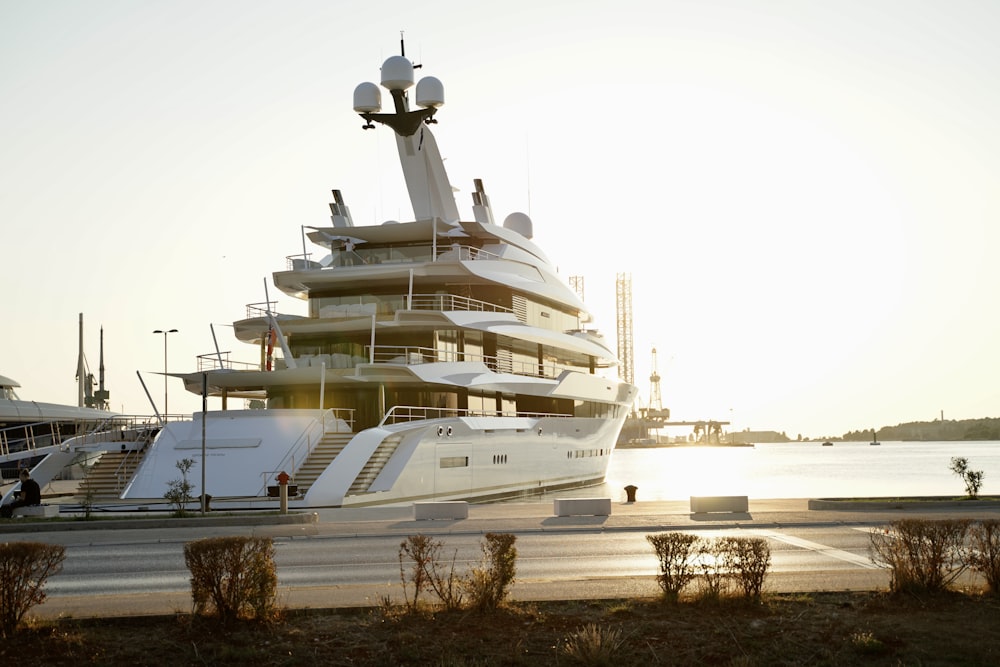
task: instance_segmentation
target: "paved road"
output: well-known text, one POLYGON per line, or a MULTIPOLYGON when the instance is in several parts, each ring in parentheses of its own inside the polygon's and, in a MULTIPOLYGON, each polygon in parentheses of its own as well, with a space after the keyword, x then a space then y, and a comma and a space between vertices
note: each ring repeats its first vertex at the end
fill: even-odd
POLYGON ((68 549, 63 572, 49 579, 49 600, 34 610, 38 616, 106 616, 167 613, 190 610, 188 579, 182 556, 184 542, 215 535, 262 535, 275 539, 280 604, 292 607, 368 606, 387 595, 400 602, 398 546, 406 536, 423 532, 443 543, 442 556, 455 558, 458 572, 477 560, 483 533, 508 531, 517 535, 518 579, 512 595, 519 600, 606 598, 654 595, 658 592, 654 578, 657 563, 645 535, 670 530, 696 531, 703 536, 736 534, 766 537, 773 555, 767 587, 773 591, 862 590, 886 587, 889 575, 868 560, 868 535, 871 528, 905 516, 1000 518, 999 509, 982 507, 956 509, 857 511, 809 510, 806 500, 751 501, 750 514, 690 515, 687 502, 615 504, 610 517, 554 517, 551 502, 471 506, 468 520, 414 521, 411 507, 318 511, 312 521, 249 526, 240 518, 211 518, 215 524, 165 528, 163 518, 150 522, 160 527, 133 528, 126 522, 107 523, 98 528, 72 523, 73 530, 22 532, 28 525, 4 524, 5 538, 61 543, 68 549))

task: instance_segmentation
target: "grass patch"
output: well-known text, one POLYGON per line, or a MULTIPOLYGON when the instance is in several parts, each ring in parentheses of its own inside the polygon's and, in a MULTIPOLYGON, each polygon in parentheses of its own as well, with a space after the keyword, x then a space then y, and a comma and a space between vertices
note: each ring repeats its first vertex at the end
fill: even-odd
POLYGON ((898 595, 870 592, 767 595, 757 604, 732 599, 711 603, 687 602, 665 606, 660 599, 511 603, 491 613, 427 610, 411 613, 398 606, 389 614, 384 608, 287 611, 268 623, 245 621, 221 626, 211 619, 187 615, 114 619, 72 619, 30 624, 0 646, 0 657, 16 662, 29 655, 33 663, 48 665, 142 664, 155 667, 191 664, 242 665, 522 665, 550 664, 793 665, 917 664, 921 665, 996 664, 1000 649, 995 619, 1000 618, 1000 601, 996 597, 951 592, 930 596, 898 595))

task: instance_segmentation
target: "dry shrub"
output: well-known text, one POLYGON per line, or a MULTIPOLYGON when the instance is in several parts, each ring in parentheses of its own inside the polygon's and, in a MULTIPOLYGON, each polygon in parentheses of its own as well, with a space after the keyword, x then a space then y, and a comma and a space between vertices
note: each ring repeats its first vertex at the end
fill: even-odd
POLYGON ((268 619, 275 610, 277 580, 272 538, 232 536, 202 539, 187 543, 184 548, 185 562, 191 574, 191 588, 195 613, 204 614, 214 613, 221 621, 243 618, 268 619))
POLYGON ((617 664, 616 658, 625 641, 619 629, 600 625, 593 623, 588 623, 573 634, 567 637, 562 646, 562 652, 575 662, 585 665, 600 666, 609 666, 617 664))
POLYGON ((473 568, 465 581, 465 588, 469 595, 471 606, 480 611, 496 610, 506 601, 516 576, 517 550, 515 546, 516 535, 504 533, 486 533, 481 546, 483 557, 480 566, 473 568))
POLYGON ((659 562, 657 581, 663 593, 664 599, 669 602, 677 602, 681 592, 697 575, 695 558, 699 552, 701 540, 697 536, 676 532, 646 535, 647 540, 653 547, 659 562))
POLYGON ((462 595, 460 591, 459 580, 455 574, 455 554, 447 570, 440 560, 441 543, 426 536, 419 534, 414 536, 410 536, 400 544, 399 554, 400 574, 407 608, 412 611, 416 611, 421 591, 431 591, 435 593, 445 608, 449 610, 460 609, 462 604, 462 595), (413 587, 413 597, 411 601, 407 593, 407 577, 404 561, 407 557, 412 563, 409 579, 413 587))
POLYGON ((659 563, 657 579, 667 601, 676 602, 684 588, 693 581, 697 582, 698 590, 696 597, 703 601, 714 601, 729 595, 734 587, 740 590, 745 598, 759 601, 770 565, 770 550, 766 539, 755 537, 726 537, 714 539, 705 539, 684 533, 672 532, 646 536, 656 553, 659 563))
POLYGON ((695 563, 697 570, 696 580, 698 587, 696 598, 703 602, 716 602, 729 594, 731 579, 725 565, 723 554, 720 548, 720 542, 716 539, 707 539, 700 541, 695 563))
POLYGON ((760 600, 763 586, 771 562, 770 550, 766 539, 758 537, 725 537, 718 540, 718 546, 723 566, 742 592, 744 597, 749 600, 760 600))
POLYGON ((887 530, 877 530, 870 533, 871 559, 875 564, 890 569, 890 590, 894 592, 938 592, 946 590, 948 586, 965 569, 967 561, 963 548, 970 521, 954 519, 937 520, 905 519, 891 523, 887 530))
POLYGON ((13 542, 0 544, 0 636, 7 638, 13 635, 24 616, 30 608, 43 602, 46 598, 44 587, 48 577, 60 571, 65 557, 65 550, 63 546, 32 542, 13 542))
POLYGON ((970 546, 968 561, 970 567, 985 577, 988 591, 995 595, 1000 594, 1000 521, 993 519, 974 524, 969 528, 970 546))

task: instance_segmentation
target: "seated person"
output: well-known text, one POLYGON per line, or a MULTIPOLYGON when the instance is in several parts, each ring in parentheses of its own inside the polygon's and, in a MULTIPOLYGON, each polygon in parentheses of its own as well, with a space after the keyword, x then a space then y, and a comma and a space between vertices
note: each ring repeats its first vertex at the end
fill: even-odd
POLYGON ((41 504, 41 491, 37 482, 30 477, 30 472, 26 469, 22 469, 19 476, 21 481, 19 491, 15 492, 16 500, 3 506, 0 510, 0 516, 7 518, 11 518, 15 508, 29 506, 36 506, 41 504))

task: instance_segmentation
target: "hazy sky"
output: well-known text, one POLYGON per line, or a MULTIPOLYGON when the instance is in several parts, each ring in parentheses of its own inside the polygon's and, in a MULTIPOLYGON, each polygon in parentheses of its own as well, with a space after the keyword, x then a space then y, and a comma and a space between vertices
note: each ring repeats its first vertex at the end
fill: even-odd
MULTIPOLYGON (((819 436, 908 421, 999 416, 1000 314, 996 300, 1000 279, 1000 3, 985 1, 918 2, 914 0, 569 2, 448 2, 56 1, 0 0, 0 263, 4 271, 0 372, 21 382, 21 398, 74 403, 78 313, 85 313, 87 361, 97 372, 99 327, 105 330, 105 361, 114 410, 150 412, 136 370, 162 403, 163 337, 152 330, 178 328, 169 338, 170 370, 196 370, 195 355, 213 352, 210 322, 233 359, 254 360, 258 351, 235 341, 228 324, 245 316, 245 304, 264 301, 264 280, 302 250, 300 225, 327 225, 329 189, 340 188, 358 224, 412 218, 388 129, 365 133, 351 107, 355 84, 378 80, 381 61, 399 51, 399 30, 406 30, 407 54, 444 83, 447 101, 435 130, 463 217, 471 217, 472 179, 482 177, 499 219, 515 209, 531 213, 537 239, 565 276, 581 275, 599 326, 615 342, 615 274, 632 273, 636 375, 644 405, 649 397, 652 347, 657 347, 663 404, 678 419, 733 418, 735 427, 819 436)), ((170 412, 200 410, 200 400, 172 381, 170 412)), ((304 314, 304 304, 281 296, 282 311, 304 314)))

